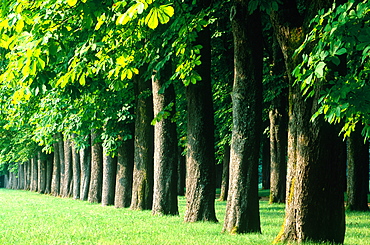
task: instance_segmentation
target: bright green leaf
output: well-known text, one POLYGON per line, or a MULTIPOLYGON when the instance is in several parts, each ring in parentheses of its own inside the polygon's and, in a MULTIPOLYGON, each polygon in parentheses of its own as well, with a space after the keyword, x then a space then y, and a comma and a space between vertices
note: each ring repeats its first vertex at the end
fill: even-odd
POLYGON ((322 78, 324 74, 324 69, 326 65, 326 63, 321 61, 322 62, 319 62, 315 69, 315 73, 317 77, 318 78, 322 78))
POLYGON ((72 7, 77 4, 77 0, 67 0, 68 5, 70 5, 72 7))

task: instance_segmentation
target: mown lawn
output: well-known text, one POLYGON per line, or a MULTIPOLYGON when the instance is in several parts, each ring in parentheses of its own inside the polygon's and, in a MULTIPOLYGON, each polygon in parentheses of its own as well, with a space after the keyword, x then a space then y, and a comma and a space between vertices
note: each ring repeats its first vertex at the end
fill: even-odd
MULTIPOLYGON (((93 204, 77 200, 60 198, 24 191, 0 189, 0 244, 203 244, 270 244, 280 229, 284 216, 284 205, 275 204, 270 206, 265 200, 260 202, 262 234, 231 235, 221 234, 226 203, 217 201, 216 207, 219 223, 183 223, 183 217, 185 206, 185 201, 184 197, 179 197, 180 211, 180 216, 168 217, 152 216, 150 211, 133 211, 129 209, 117 209, 113 207, 103 207, 98 204, 93 204)), ((345 244, 370 244, 370 213, 352 212, 347 214, 347 232, 345 244)))

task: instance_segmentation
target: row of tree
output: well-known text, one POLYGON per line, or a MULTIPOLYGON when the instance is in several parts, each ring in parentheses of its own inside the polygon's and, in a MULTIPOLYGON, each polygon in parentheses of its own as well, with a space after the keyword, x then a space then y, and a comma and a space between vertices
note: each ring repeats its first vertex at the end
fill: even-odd
POLYGON ((282 230, 275 241, 325 241, 343 243, 345 231, 344 204, 346 154, 344 142, 338 135, 341 130, 348 137, 348 180, 350 208, 368 209, 366 200, 368 181, 368 146, 362 139, 369 136, 368 75, 370 43, 367 38, 369 5, 367 1, 341 1, 339 6, 323 0, 302 1, 288 0, 278 1, 256 0, 211 1, 166 1, 140 0, 134 1, 56 0, 40 1, 6 0, 2 6, 0 18, 1 130, 1 167, 9 176, 9 187, 27 189, 64 197, 71 196, 85 200, 135 209, 152 209, 153 214, 178 214, 177 197, 183 190, 183 158, 179 157, 181 151, 186 154, 186 222, 217 221, 214 208, 215 196, 215 162, 224 159, 224 175, 221 197, 227 200, 224 232, 233 233, 261 232, 258 197, 258 169, 262 131, 268 126, 270 144, 271 166, 271 202, 286 202, 286 216, 282 230), (230 18, 223 13, 228 9, 230 18))

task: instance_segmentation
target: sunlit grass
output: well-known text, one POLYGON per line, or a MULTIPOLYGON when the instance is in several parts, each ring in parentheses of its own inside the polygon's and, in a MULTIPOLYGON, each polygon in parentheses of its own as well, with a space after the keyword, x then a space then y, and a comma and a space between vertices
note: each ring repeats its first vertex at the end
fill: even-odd
MULTIPOLYGON (((269 205, 266 200, 260 202, 262 234, 230 235, 221 233, 224 219, 226 202, 216 202, 216 213, 220 223, 184 223, 183 218, 185 207, 185 201, 184 197, 179 197, 180 215, 171 217, 163 216, 152 216, 150 211, 133 211, 129 209, 116 209, 112 207, 103 207, 98 204, 93 204, 77 200, 58 198, 25 191, 19 191, 0 189, 0 244, 270 244, 280 229, 284 216, 284 205, 279 204, 269 205)), ((358 213, 352 212, 347 214, 347 233, 346 244, 367 244, 370 240, 369 223, 369 213, 358 213)))

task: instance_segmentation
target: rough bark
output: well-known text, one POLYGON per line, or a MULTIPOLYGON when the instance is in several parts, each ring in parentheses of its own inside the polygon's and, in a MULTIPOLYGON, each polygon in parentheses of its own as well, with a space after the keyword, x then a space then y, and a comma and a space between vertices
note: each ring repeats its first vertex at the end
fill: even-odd
POLYGON ((286 69, 290 84, 289 99, 288 148, 288 159, 286 205, 286 215, 282 229, 275 241, 288 242, 302 242, 307 241, 320 242, 343 243, 345 230, 344 201, 343 197, 344 187, 344 165, 341 142, 334 127, 324 122, 322 118, 317 118, 314 122, 310 121, 312 115, 317 109, 317 102, 320 92, 320 86, 315 88, 315 94, 313 98, 308 99, 302 95, 299 85, 294 85, 294 80, 291 75, 294 68, 299 62, 293 55, 294 50, 300 45, 304 38, 305 25, 317 11, 331 3, 326 1, 312 1, 306 6, 305 19, 301 18, 300 14, 297 9, 296 1, 286 0, 281 10, 272 13, 271 18, 273 27, 284 57, 286 69))
POLYGON ((151 84, 150 80, 146 81, 141 80, 138 78, 136 82, 136 112, 135 125, 134 148, 134 163, 133 178, 132 199, 130 208, 134 210, 149 210, 152 208, 153 192, 153 160, 154 134, 153 127, 150 125, 153 118, 153 101, 151 93, 151 84))
POLYGON ((225 145, 224 148, 224 153, 222 165, 222 174, 221 187, 219 201, 225 201, 227 200, 229 185, 229 175, 230 157, 230 147, 229 145, 225 145))
POLYGON ((178 196, 184 196, 185 194, 186 172, 186 157, 181 154, 183 150, 183 148, 182 147, 178 147, 178 175, 177 190, 178 196))
POLYGON ((132 193, 133 170, 134 156, 134 142, 131 138, 121 143, 118 149, 117 162, 116 188, 115 193, 115 199, 114 203, 116 208, 129 207, 131 203, 132 193))
POLYGON ((91 203, 99 203, 101 202, 102 192, 102 181, 103 155, 103 151, 101 143, 98 138, 98 134, 95 129, 91 134, 91 146, 92 144, 91 151, 91 175, 89 187, 88 197, 88 201, 91 203))
POLYGON ((30 160, 29 160, 24 163, 24 174, 25 180, 24 185, 25 185, 24 189, 27 190, 31 189, 30 188, 30 180, 31 176, 30 165, 30 160))
POLYGON ((108 149, 104 147, 103 148, 103 170, 102 191, 102 202, 101 200, 102 206, 114 205, 115 193, 115 189, 116 175, 117 165, 116 158, 111 157, 113 156, 108 155, 108 149))
POLYGON ((18 164, 18 186, 19 184, 18 188, 20 189, 24 189, 24 164, 18 164))
POLYGON ((31 178, 30 191, 38 192, 38 158, 36 154, 31 160, 31 178))
POLYGON ((53 165, 53 152, 52 154, 48 154, 46 157, 46 179, 45 190, 45 194, 51 194, 51 185, 52 181, 53 165))
MULTIPOLYGON (((178 215, 177 189, 177 167, 178 161, 177 156, 177 142, 176 123, 172 121, 174 113, 173 106, 171 115, 156 122, 154 126, 154 177, 153 198, 152 215, 178 215)), ((171 68, 170 64, 166 64, 160 78, 153 74, 152 81, 153 101, 154 115, 156 116, 161 112, 165 111, 168 105, 175 102, 175 91, 172 83, 163 92, 159 92, 164 89, 164 85, 171 74, 171 68)))
MULTIPOLYGON (((51 190, 51 194, 55 196, 59 196, 60 184, 61 179, 60 178, 60 163, 59 144, 60 143, 57 142, 53 143, 54 152, 53 159, 53 168, 52 175, 51 190)), ((53 138, 56 140, 56 137, 53 138)))
POLYGON ((42 194, 45 193, 46 185, 46 159, 45 154, 42 153, 41 150, 38 153, 38 192, 42 194))
MULTIPOLYGON (((217 222, 214 205, 215 203, 215 167, 214 144, 214 128, 213 107, 210 71, 211 73, 211 58, 210 35, 209 27, 206 27, 198 33, 198 37, 196 43, 202 45, 201 54, 201 65, 197 66, 197 71, 203 79, 195 84, 191 84, 186 88, 187 110, 187 167, 186 171, 187 175, 186 182, 186 208, 184 220, 186 222, 206 221, 217 222)), ((199 6, 206 8, 211 3, 208 1, 202 1, 199 6)))
POLYGON ((64 165, 63 163, 64 171, 64 175, 61 189, 62 191, 61 193, 62 197, 71 197, 72 193, 72 185, 73 181, 72 164, 72 148, 70 139, 66 139, 63 141, 64 159, 64 165))
POLYGON ((280 76, 285 74, 284 57, 276 38, 273 38, 273 44, 272 51, 273 53, 272 72, 275 77, 280 77, 281 81, 275 81, 280 86, 279 91, 275 92, 275 97, 271 103, 271 108, 269 112, 270 128, 270 155, 271 157, 270 162, 271 166, 270 183, 270 203, 285 203, 286 187, 287 161, 287 129, 288 125, 287 102, 288 93, 287 88, 288 80, 287 82, 286 76, 280 76))
POLYGON ((369 141, 364 142, 364 139, 361 134, 361 128, 357 129, 356 129, 347 140, 347 162, 348 166, 347 187, 347 192, 348 198, 347 205, 347 209, 353 211, 369 211, 368 201, 369 183, 369 141))
POLYGON ((73 198, 75 199, 79 199, 80 197, 81 179, 81 172, 80 159, 80 155, 76 148, 75 144, 72 144, 72 160, 73 184, 73 198))
POLYGON ((59 191, 60 195, 63 195, 64 181, 65 169, 64 144, 63 137, 62 133, 58 133, 57 135, 58 139, 58 147, 59 155, 60 161, 59 159, 60 167, 60 182, 59 191))
POLYGON ((260 146, 262 114, 262 30, 259 11, 255 11, 252 15, 248 14, 248 1, 239 1, 235 1, 231 11, 231 17, 234 40, 234 63, 235 69, 233 91, 232 99, 233 103, 233 121, 230 164, 230 184, 223 230, 230 233, 238 233, 261 232, 260 223, 258 188, 258 165, 260 146))
MULTIPOLYGON (((88 196, 90 184, 91 170, 91 147, 86 147, 81 149, 79 153, 80 157, 81 180, 80 193, 80 199, 83 200, 88 200, 88 196)), ((90 135, 89 137, 89 142, 90 140, 90 135)))

